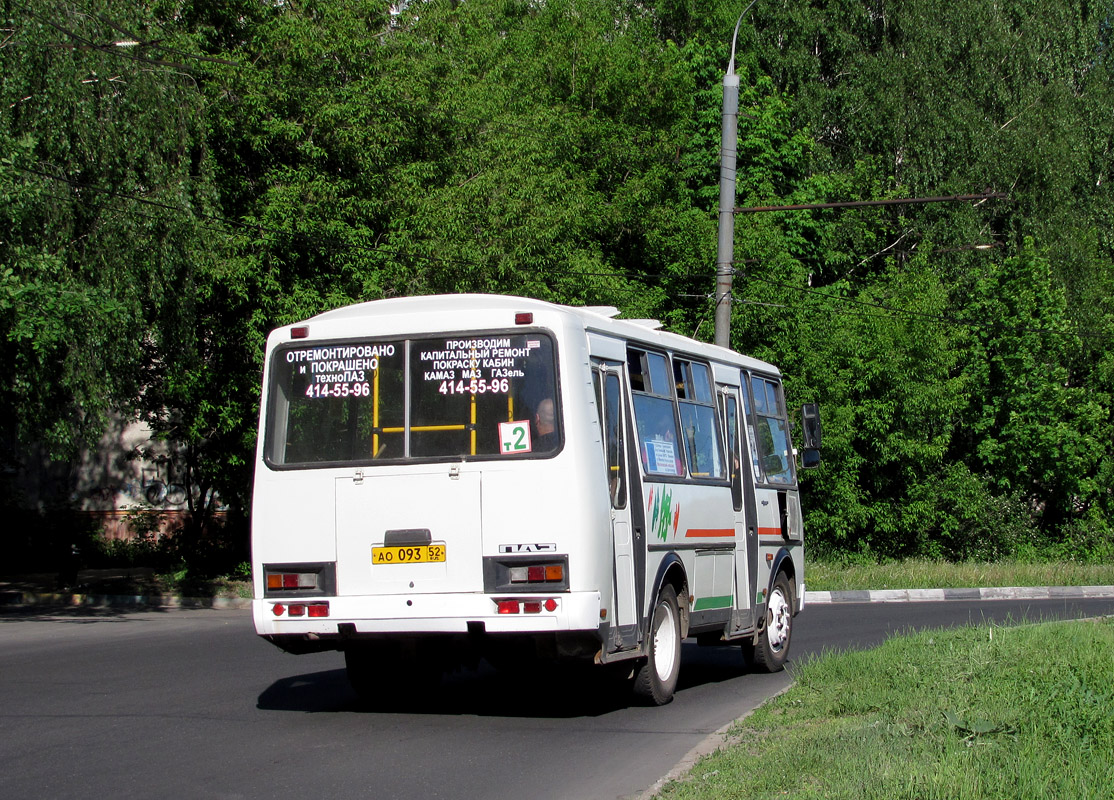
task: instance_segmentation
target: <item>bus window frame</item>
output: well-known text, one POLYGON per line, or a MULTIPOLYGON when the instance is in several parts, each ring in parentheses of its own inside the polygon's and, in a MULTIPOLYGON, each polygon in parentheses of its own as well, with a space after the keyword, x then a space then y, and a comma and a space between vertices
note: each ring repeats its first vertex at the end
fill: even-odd
POLYGON ((631 397, 631 410, 642 479, 658 482, 688 482, 688 459, 685 451, 678 412, 675 388, 671 378, 673 368, 669 352, 657 350, 637 341, 626 341, 627 357, 625 367, 627 375, 627 384, 631 397), (642 432, 639 427, 640 417, 638 400, 641 396, 658 401, 667 401, 670 405, 673 423, 674 456, 680 462, 681 474, 652 471, 648 470, 648 458, 643 449, 642 432), (665 387, 656 387, 649 359, 650 354, 665 358, 665 387), (640 376, 643 387, 649 382, 649 388, 636 390, 630 367, 633 353, 640 354, 640 376))
POLYGON ((730 481, 729 468, 725 458, 725 445, 723 433, 717 419, 718 413, 713 372, 710 363, 691 357, 672 354, 672 374, 674 379, 675 401, 681 426, 681 436, 685 444, 687 473, 694 482, 706 482, 721 483, 730 481), (719 474, 701 475, 693 471, 695 454, 689 447, 689 440, 685 433, 685 415, 682 409, 683 404, 695 410, 702 408, 709 412, 714 449, 712 455, 717 462, 719 474), (696 378, 696 366, 701 366, 705 380, 702 385, 696 378), (702 386, 707 399, 700 398, 702 386), (680 395, 683 386, 686 397, 682 399, 680 395))
POLYGON ((717 409, 721 414, 724 427, 724 445, 728 461, 727 466, 731 487, 733 508, 736 512, 743 511, 742 459, 749 455, 742 452, 745 421, 742 403, 740 402, 741 388, 727 385, 717 385, 716 392, 719 403, 717 409), (732 390, 738 394, 731 394, 732 390))
POLYGON ((628 486, 626 446, 626 399, 624 391, 623 365, 609 360, 593 360, 591 368, 597 405, 597 418, 600 425, 600 433, 605 465, 608 471, 609 500, 613 510, 625 510, 628 506, 629 491, 628 486), (612 414, 608 402, 608 382, 613 379, 617 384, 616 405, 614 409, 616 429, 616 464, 612 466, 609 448, 609 427, 612 423, 612 414), (614 469, 616 482, 612 485, 610 473, 614 469))
POLYGON ((751 456, 754 483, 764 487, 780 489, 794 489, 799 486, 791 434, 791 427, 788 417, 784 394, 784 385, 781 377, 750 370, 741 370, 741 379, 744 401, 744 406, 741 412, 745 419, 749 445, 752 449, 751 456), (779 420, 784 424, 788 481, 772 481, 768 479, 762 460, 761 449, 758 445, 758 421, 760 417, 779 420), (764 394, 768 383, 773 383, 775 387, 775 398, 778 414, 759 413, 753 394, 753 380, 763 380, 764 394))
MULTIPOLYGON (((271 353, 265 385, 266 409, 263 418, 263 462, 271 471, 286 471, 368 467, 492 461, 504 462, 522 460, 536 461, 554 458, 565 449, 565 432, 560 343, 559 335, 546 327, 515 327, 433 332, 415 332, 392 335, 342 336, 310 340, 304 339, 285 341, 275 345, 271 353), (410 440, 412 390, 410 377, 413 343, 430 339, 473 338, 528 335, 546 336, 551 345, 555 428, 557 435, 556 447, 549 451, 512 454, 495 453, 418 456, 410 456, 410 440), (278 364, 280 358, 287 350, 312 347, 326 347, 357 343, 380 344, 392 343, 403 348, 402 364, 405 455, 391 458, 368 458, 284 463, 276 462, 273 458, 277 429, 289 430, 289 400, 280 389, 281 377, 278 364), (280 426, 275 424, 279 403, 284 400, 288 404, 280 426)), ((529 421, 532 429, 535 420, 530 416, 529 421)))
POLYGON ((671 350, 659 350, 639 340, 627 340, 625 344, 627 355, 624 365, 627 387, 631 402, 630 406, 638 451, 639 471, 643 481, 712 486, 730 486, 730 471, 724 448, 724 436, 719 419, 716 391, 715 373, 711 363, 691 353, 676 353, 671 350), (694 400, 691 404, 711 408, 713 413, 713 430, 717 440, 722 475, 718 477, 700 477, 692 474, 690 458, 680 415, 680 402, 676 384, 675 362, 682 362, 687 370, 693 364, 698 364, 705 368, 712 400, 710 404, 694 400), (639 396, 671 401, 675 440, 683 474, 673 474, 649 471, 642 450, 639 427, 639 412, 637 402, 639 396), (651 354, 665 357, 667 394, 655 390, 647 357, 651 354), (650 381, 650 391, 634 389, 635 383, 630 370, 633 352, 641 355, 640 366, 643 383, 650 381))

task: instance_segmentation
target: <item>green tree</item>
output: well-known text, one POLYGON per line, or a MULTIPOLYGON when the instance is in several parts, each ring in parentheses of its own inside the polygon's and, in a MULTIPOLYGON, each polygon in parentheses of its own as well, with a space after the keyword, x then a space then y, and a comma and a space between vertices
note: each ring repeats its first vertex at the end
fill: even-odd
POLYGON ((105 2, 94 15, 73 4, 30 3, 7 8, 7 34, 0 48, 0 142, 5 156, 0 166, 0 272, 3 282, 0 304, 4 332, 0 356, 10 378, 0 393, 7 461, 18 457, 18 443, 42 441, 56 457, 67 455, 80 443, 97 440, 109 411, 130 413, 141 390, 143 373, 158 333, 187 325, 195 253, 204 248, 197 229, 197 215, 205 209, 209 188, 203 172, 204 132, 200 124, 201 99, 194 80, 139 41, 176 41, 131 4, 105 2))
POLYGON ((1104 436, 1103 418, 1109 415, 1110 397, 1094 393, 1072 373, 1073 354, 1081 349, 1079 338, 1071 331, 1064 290, 1058 287, 1048 261, 1027 248, 978 281, 969 311, 974 322, 965 371, 971 378, 970 401, 953 444, 974 471, 987 474, 1001 491, 1020 493, 1049 530, 1058 530, 1082 508, 1095 502, 1101 490, 1095 481, 1096 470, 1110 442, 1104 436))
MULTIPOLYGON (((157 0, 137 6, 102 0, 92 7, 34 2, 4 7, 10 35, 0 41, 0 361, 12 378, 0 392, 5 460, 17 460, 30 440, 46 441, 59 456, 96 437, 110 411, 141 417, 183 454, 204 496, 247 505, 264 336, 271 327, 358 300, 431 292, 509 292, 564 302, 618 305, 628 316, 658 316, 673 330, 710 339, 722 78, 739 4, 710 0, 546 0, 438 0, 411 4, 157 0)), ((824 467, 806 478, 808 529, 827 546, 883 554, 967 555, 1006 551, 1041 527, 1048 542, 1085 528, 1111 536, 1114 422, 1114 209, 1109 192, 1114 132, 1106 13, 1074 0, 1057 4, 837 0, 818 4, 757 3, 744 18, 735 62, 741 79, 737 185, 740 206, 1002 191, 1010 200, 738 216, 733 346, 783 365, 792 402, 822 402, 828 445, 824 467)))
POLYGON ((900 288, 933 277, 936 321, 942 368, 900 370, 911 342, 882 337, 890 351, 871 349, 880 333, 825 323, 812 313, 808 327, 825 331, 818 349, 832 366, 850 362, 863 350, 879 362, 859 361, 847 381, 864 386, 861 393, 846 393, 812 369, 793 382, 804 395, 819 385, 831 419, 857 427, 830 440, 842 448, 811 483, 813 508, 848 508, 853 521, 831 514, 815 517, 813 531, 836 544, 864 535, 874 550, 952 555, 970 552, 962 531, 986 531, 995 515, 1014 515, 1018 531, 1027 532, 1035 519, 1049 535, 1087 522, 1110 532, 1103 519, 1110 506, 1106 447, 1112 431, 1109 376, 1102 366, 1111 341, 1111 254, 1109 227, 1110 80, 1102 12, 1073 2, 1055 5, 903 2, 879 4, 845 1, 819 5, 756 5, 752 17, 756 58, 790 102, 791 122, 811 139, 806 164, 766 202, 798 202, 972 193, 987 188, 1008 192, 1009 202, 928 205, 855 212, 795 212, 748 223, 746 299, 759 304, 743 318, 742 347, 765 347, 790 367, 817 345, 803 327, 793 328, 801 307, 821 303, 849 315, 863 298, 906 314, 919 308, 900 288), (947 401, 935 408, 944 447, 908 450, 889 434, 921 424, 904 400, 947 386, 947 401), (977 496, 996 509, 981 521, 970 519, 960 500, 977 496), (863 464, 887 463, 889 452, 903 454, 880 483, 863 464), (778 354, 774 339, 786 341, 787 354, 778 354), (899 379, 878 382, 879 369, 899 379))

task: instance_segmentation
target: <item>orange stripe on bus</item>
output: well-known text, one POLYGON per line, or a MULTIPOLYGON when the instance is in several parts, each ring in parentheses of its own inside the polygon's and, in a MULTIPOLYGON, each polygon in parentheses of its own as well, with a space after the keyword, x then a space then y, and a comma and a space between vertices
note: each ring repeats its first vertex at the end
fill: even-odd
POLYGON ((758 527, 758 534, 761 536, 782 537, 782 532, 781 528, 767 527, 758 527))
POLYGON ((699 537, 735 537, 735 529, 729 528, 727 529, 687 529, 685 536, 686 538, 699 537))

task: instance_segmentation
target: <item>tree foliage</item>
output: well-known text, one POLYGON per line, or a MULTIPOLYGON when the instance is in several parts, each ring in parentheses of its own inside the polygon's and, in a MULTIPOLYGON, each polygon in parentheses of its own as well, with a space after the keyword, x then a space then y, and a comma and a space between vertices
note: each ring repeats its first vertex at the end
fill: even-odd
POLYGON ((7 376, 0 398, 8 443, 38 439, 59 457, 100 434, 108 411, 133 409, 141 393, 143 366, 173 354, 159 349, 165 338, 189 329, 195 265, 211 256, 196 227, 215 188, 205 180, 203 102, 194 79, 147 57, 145 48, 111 43, 170 38, 132 4, 104 3, 96 14, 72 3, 10 6, 0 60, 0 150, 0 202, 3 338, 0 349, 7 376))
MULTIPOLYGON (((62 455, 96 434, 110 410, 143 417, 188 454, 193 481, 246 509, 263 339, 268 328, 353 301, 432 292, 519 293, 567 303, 614 304, 633 317, 656 316, 678 332, 710 339, 722 76, 739 7, 719 0, 463 0, 251 3, 244 0, 50 3, 3 5, 0 41, 0 358, 10 378, 0 393, 7 462, 36 440, 62 455)), ((838 552, 965 558, 1034 552, 1068 542, 1075 556, 1109 552, 1114 504, 1114 209, 1109 191, 1114 135, 1108 11, 1072 0, 1052 4, 834 0, 824 3, 759 2, 745 15, 739 34, 738 206, 760 206, 998 192, 1005 200, 737 214, 732 346, 783 366, 792 402, 820 401, 827 439, 824 465, 805 479, 807 527, 819 545, 838 552)))

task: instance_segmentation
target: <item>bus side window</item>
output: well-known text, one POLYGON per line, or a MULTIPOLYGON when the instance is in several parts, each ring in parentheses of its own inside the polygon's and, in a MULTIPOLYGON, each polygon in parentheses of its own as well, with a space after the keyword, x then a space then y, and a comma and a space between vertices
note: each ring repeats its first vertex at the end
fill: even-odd
POLYGON ((628 351, 628 377, 631 390, 635 392, 648 392, 650 389, 649 383, 647 379, 648 371, 644 362, 645 354, 639 351, 633 349, 628 351))
POLYGON ((690 475, 697 478, 723 479, 725 473, 720 443, 720 435, 711 388, 709 365, 674 358, 674 379, 677 390, 682 429, 688 455, 690 475))
POLYGON ((626 507, 625 450, 623 443, 623 427, 621 409, 621 385, 617 374, 605 372, 598 367, 593 370, 593 381, 600 418, 600 423, 608 480, 609 494, 613 508, 621 509, 626 507))
POLYGON ((621 387, 619 377, 614 374, 606 374, 604 389, 605 439, 610 494, 614 508, 621 509, 626 507, 626 490, 625 467, 621 405, 621 387))
MULTIPOLYGON (((762 481, 762 473, 759 462, 757 439, 752 411, 750 384, 747 374, 743 372, 742 391, 744 410, 744 418, 747 435, 748 448, 752 464, 752 479, 756 482, 762 481)), ((765 395, 763 391, 763 405, 765 395)))
POLYGON ((734 510, 738 511, 742 509, 741 457, 739 447, 738 403, 734 396, 726 396, 725 416, 728 448, 729 469, 734 510))
POLYGON ((667 358, 662 354, 632 349, 628 350, 628 372, 633 399, 637 438, 643 466, 646 473, 683 478, 685 471, 681 438, 673 398, 673 390, 667 358))
POLYGON ((754 424, 757 447, 757 458, 767 483, 793 483, 793 462, 790 451, 787 422, 779 384, 775 381, 752 375, 751 382, 756 412, 754 424))

